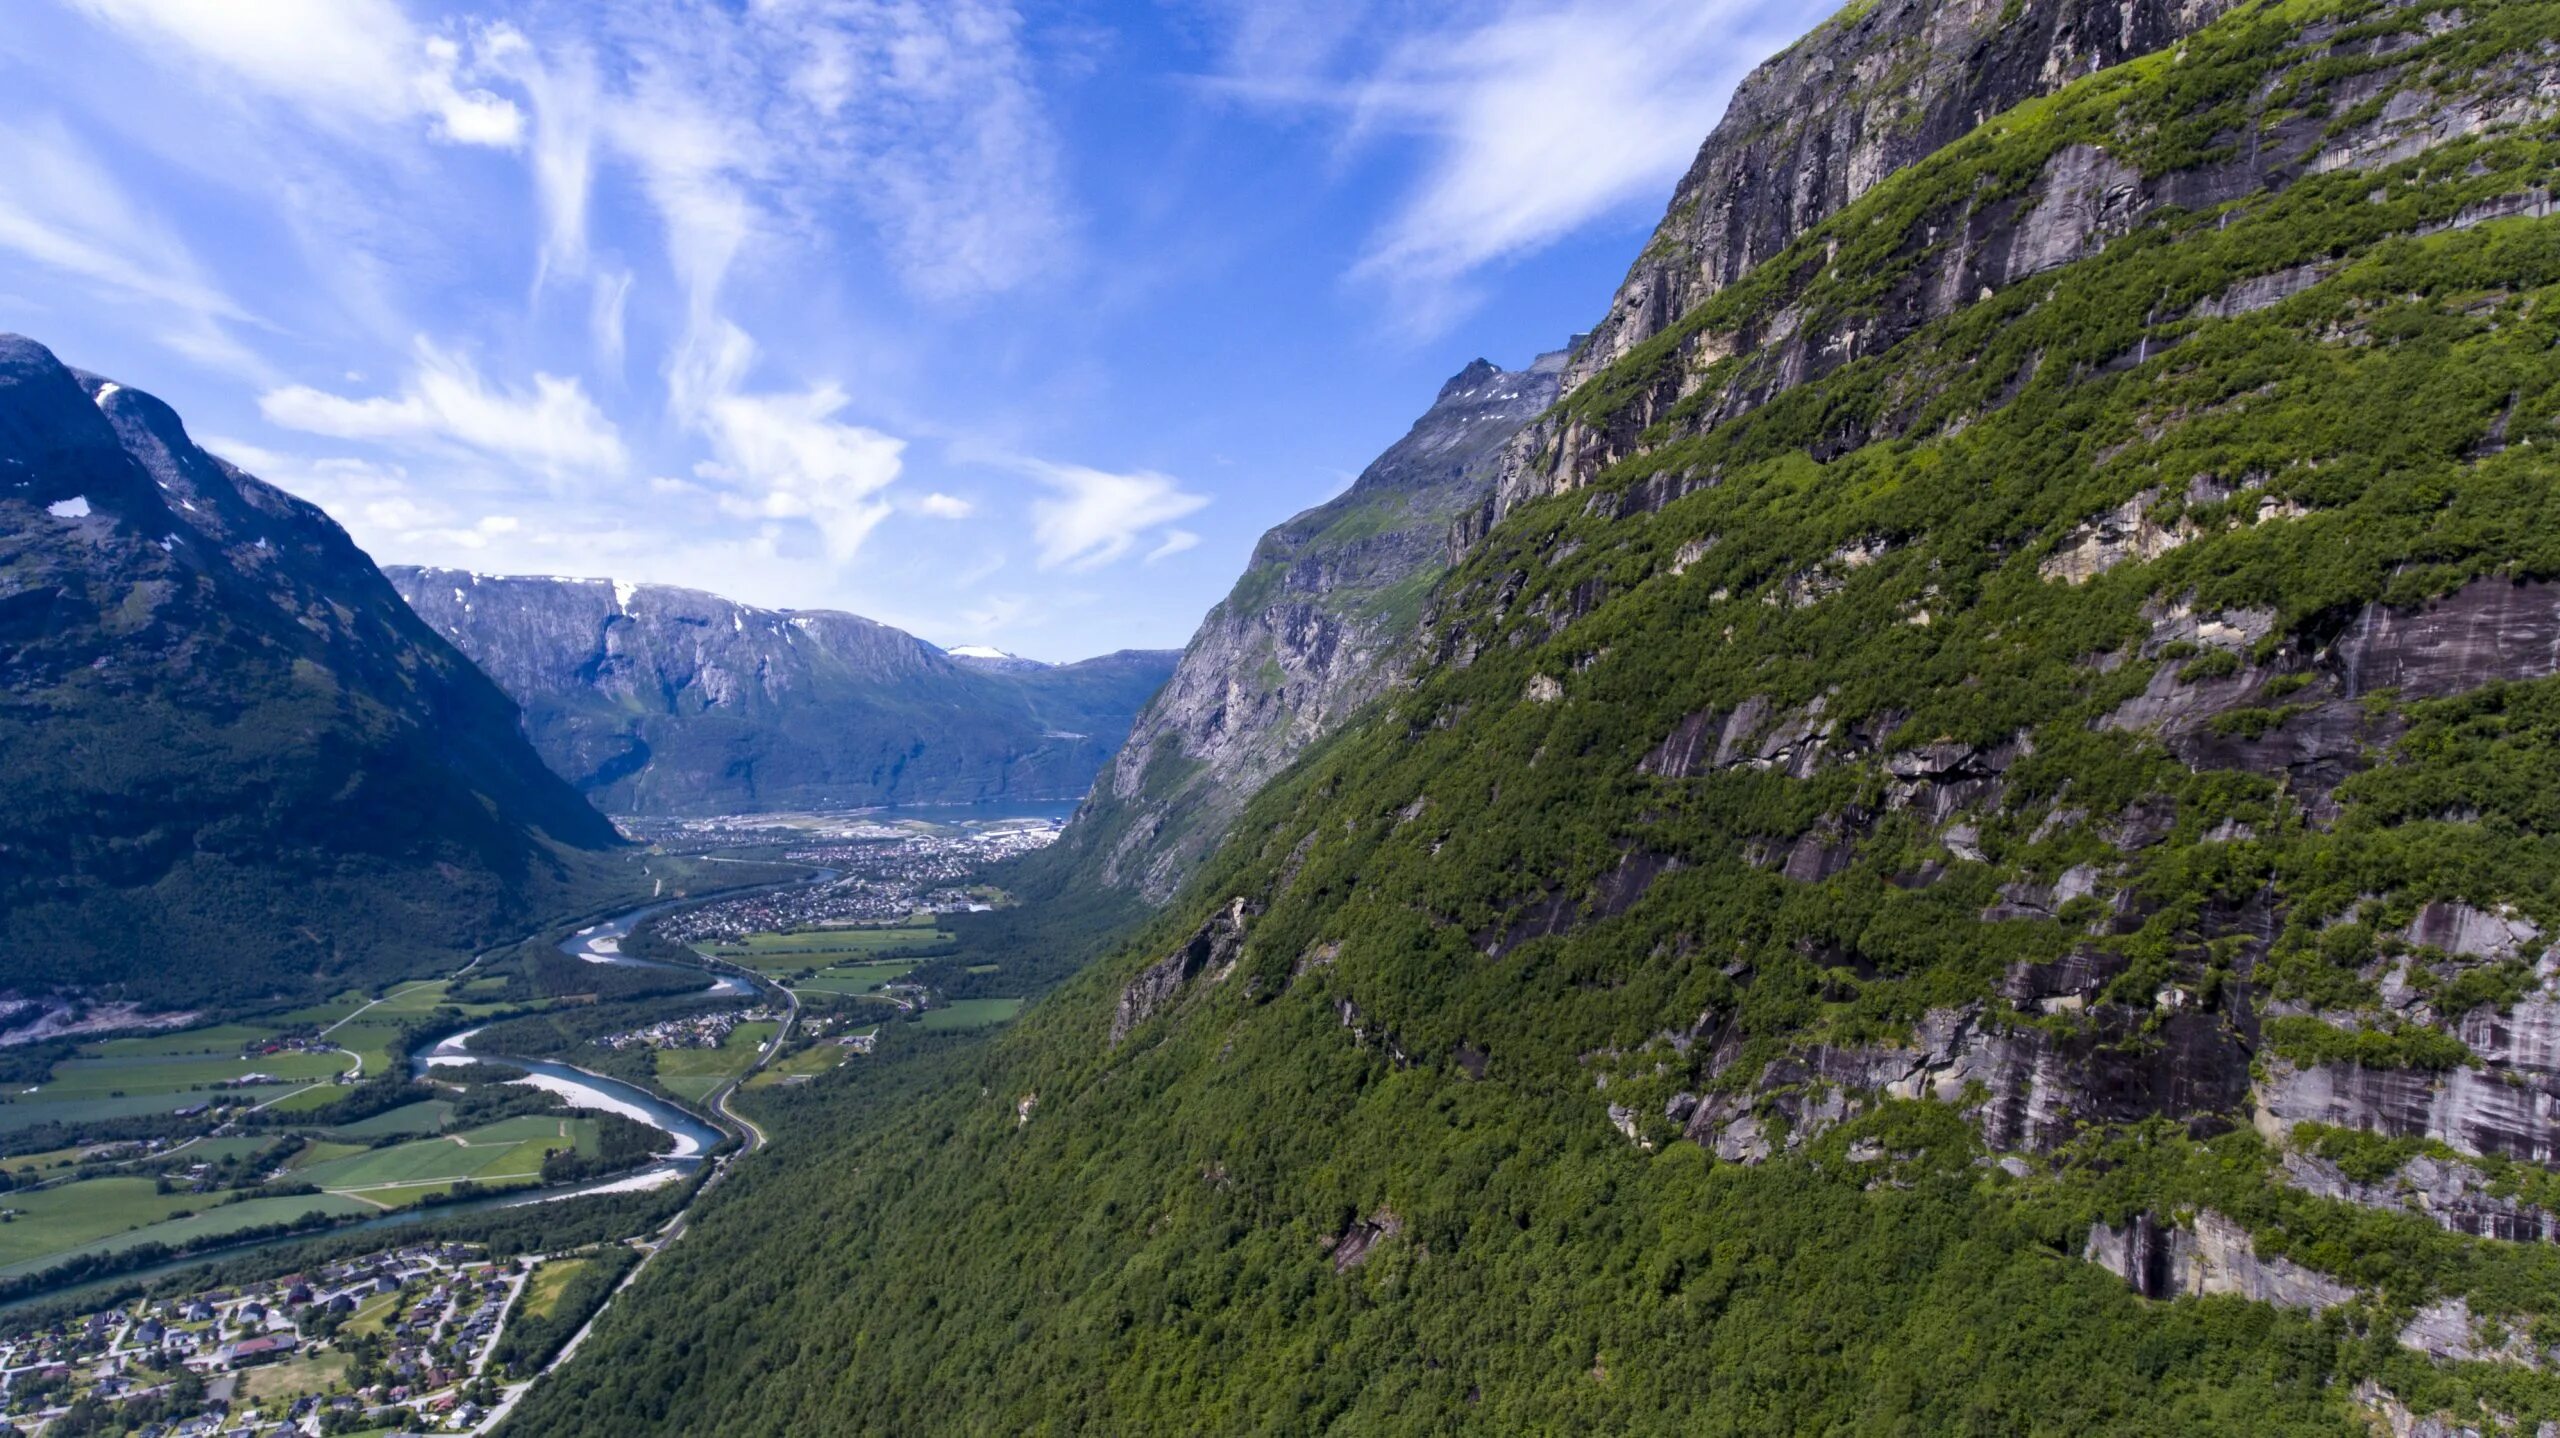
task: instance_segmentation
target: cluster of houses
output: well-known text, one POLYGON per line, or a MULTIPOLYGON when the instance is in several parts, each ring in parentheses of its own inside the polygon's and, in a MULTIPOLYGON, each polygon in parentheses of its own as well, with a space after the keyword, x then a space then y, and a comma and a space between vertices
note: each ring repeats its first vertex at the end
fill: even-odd
POLYGON ((989 907, 968 885, 988 863, 1049 844, 1058 834, 1058 825, 1044 821, 950 832, 918 833, 895 829, 876 841, 829 844, 793 849, 786 856, 796 861, 824 864, 842 871, 843 877, 825 884, 744 896, 679 912, 659 921, 659 933, 674 942, 699 945, 822 925, 901 920, 920 911, 939 913, 982 910, 989 907))
POLYGON ((595 1043, 617 1051, 640 1048, 659 1049, 719 1049, 739 1023, 774 1021, 781 1016, 768 1006, 692 1015, 655 1023, 636 1030, 596 1038, 595 1043))
POLYGON ((138 1430, 148 1438, 210 1438, 214 1435, 316 1434, 352 1419, 420 1421, 443 1430, 470 1430, 480 1423, 491 1352, 528 1279, 524 1263, 494 1263, 473 1246, 415 1245, 264 1282, 96 1312, 75 1321, 0 1339, 0 1435, 34 1431, 84 1396, 124 1403, 187 1392, 203 1394, 192 1414, 168 1414, 138 1430), (378 1361, 363 1389, 260 1405, 242 1398, 241 1371, 342 1345, 342 1327, 361 1313, 378 1361))
POLYGON ((289 1053, 336 1052, 337 1046, 316 1034, 293 1034, 259 1038, 245 1045, 242 1051, 242 1058, 251 1059, 289 1053))

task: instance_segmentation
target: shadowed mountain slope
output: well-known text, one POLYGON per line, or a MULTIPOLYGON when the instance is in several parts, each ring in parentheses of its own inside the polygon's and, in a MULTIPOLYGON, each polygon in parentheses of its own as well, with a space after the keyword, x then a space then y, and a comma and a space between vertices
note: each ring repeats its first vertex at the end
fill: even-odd
POLYGON ((169 1003, 305 993, 444 959, 525 926, 576 886, 591 855, 619 843, 608 823, 545 768, 518 732, 514 705, 408 609, 369 560, 325 514, 198 449, 170 408, 142 392, 65 368, 40 344, 0 336, 0 866, 0 987, 72 985, 169 1003))

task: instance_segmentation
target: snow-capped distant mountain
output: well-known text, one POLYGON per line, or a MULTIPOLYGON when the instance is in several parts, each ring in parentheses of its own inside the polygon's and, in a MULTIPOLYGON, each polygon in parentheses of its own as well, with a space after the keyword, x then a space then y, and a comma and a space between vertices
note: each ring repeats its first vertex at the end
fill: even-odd
POLYGON ((975 667, 996 669, 1037 670, 1052 667, 1044 662, 1025 658, 992 646, 980 644, 966 644, 949 647, 943 652, 950 658, 967 662, 975 667))
POLYGON ((827 610, 765 610, 689 589, 595 579, 496 576, 394 566, 385 571, 412 608, 522 704, 526 731, 545 760, 597 803, 617 813, 733 812, 780 808, 1080 797, 1172 667, 1171 653, 1127 652, 1054 667, 978 645, 948 652, 875 620, 827 610))

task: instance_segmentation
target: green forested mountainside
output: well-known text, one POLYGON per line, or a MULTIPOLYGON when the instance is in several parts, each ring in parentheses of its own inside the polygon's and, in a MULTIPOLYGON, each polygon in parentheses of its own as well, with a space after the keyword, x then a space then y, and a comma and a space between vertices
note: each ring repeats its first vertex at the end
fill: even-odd
POLYGON ((518 1432, 1930 1432, 2359 1434, 2427 1419, 2522 1433, 2560 1417, 2560 1066, 2553 740, 2559 736, 2560 223, 2552 218, 2560 5, 2291 0, 2243 7, 2181 43, 2012 110, 1830 217, 1568 396, 1557 432, 1606 460, 1527 491, 1432 597, 1432 665, 1263 793, 1171 911, 988 1044, 916 1043, 776 1100, 776 1139, 520 1413, 518 1432))
POLYGON ((24 998, 57 989, 154 1006, 268 1001, 334 991, 456 958, 590 900, 619 868, 611 826, 542 764, 517 731, 514 705, 408 610, 367 558, 326 515, 198 449, 173 411, 146 393, 69 370, 33 341, 0 335, 0 987, 24 998))

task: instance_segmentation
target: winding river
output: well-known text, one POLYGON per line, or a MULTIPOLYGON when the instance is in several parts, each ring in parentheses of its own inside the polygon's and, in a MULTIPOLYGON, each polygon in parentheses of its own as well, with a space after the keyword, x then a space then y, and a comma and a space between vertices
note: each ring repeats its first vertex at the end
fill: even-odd
MULTIPOLYGON (((141 1282, 261 1248, 323 1236, 399 1227, 456 1214, 661 1186, 688 1178, 727 1136, 693 1113, 637 1085, 552 1060, 473 1051, 465 1047, 481 1025, 443 1035, 411 1057, 412 1072, 423 1077, 435 1066, 490 1061, 527 1071, 523 1082, 558 1093, 570 1107, 618 1113, 670 1133, 677 1141, 675 1151, 640 1169, 580 1184, 513 1192, 407 1209, 312 1230, 230 1244, 29 1297, 56 1297, 90 1288, 141 1282)), ((563 953, 590 962, 682 971, 686 966, 628 957, 619 953, 619 943, 638 922, 698 899, 656 902, 580 930, 558 944, 563 953)), ((702 993, 750 1000, 757 995, 754 986, 734 976, 718 976, 702 993)), ((837 872, 823 869, 802 883, 824 882, 837 872)))

